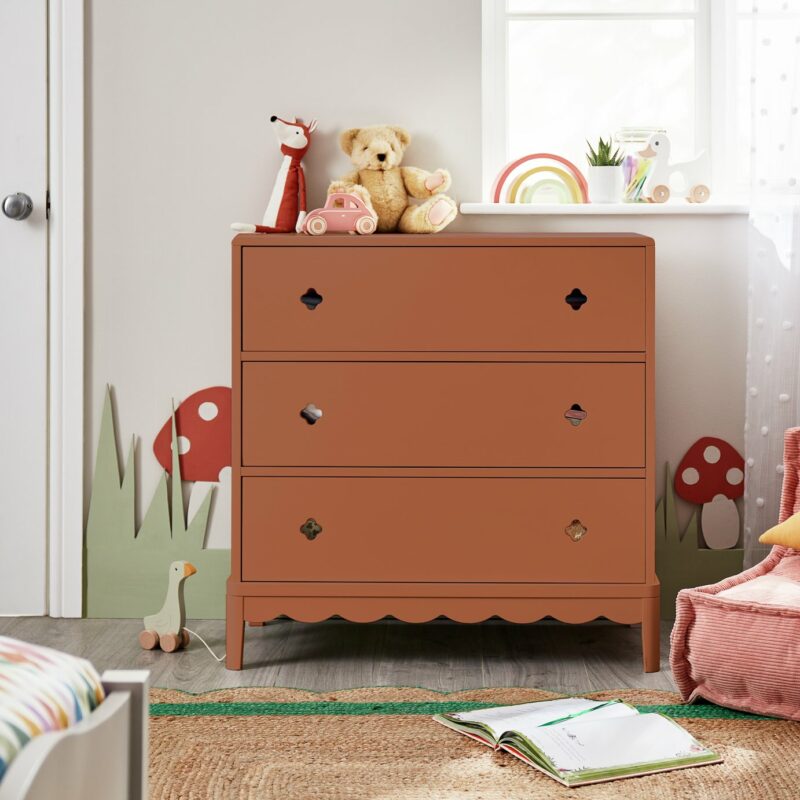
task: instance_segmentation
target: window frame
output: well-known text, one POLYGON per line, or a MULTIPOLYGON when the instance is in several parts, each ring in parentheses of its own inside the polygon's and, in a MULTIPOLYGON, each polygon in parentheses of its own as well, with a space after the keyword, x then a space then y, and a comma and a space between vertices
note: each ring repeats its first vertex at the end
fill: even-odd
POLYGON ((731 169, 731 150, 725 130, 734 130, 733 103, 735 87, 727 77, 734 63, 736 0, 698 0, 695 12, 642 12, 508 13, 506 0, 482 0, 482 200, 491 201, 491 189, 496 175, 511 158, 521 154, 508 153, 508 127, 507 88, 509 71, 508 54, 508 24, 510 20, 641 19, 695 19, 695 131, 697 152, 709 150, 712 168, 711 182, 716 194, 729 194, 745 188, 735 185, 734 173, 731 169))

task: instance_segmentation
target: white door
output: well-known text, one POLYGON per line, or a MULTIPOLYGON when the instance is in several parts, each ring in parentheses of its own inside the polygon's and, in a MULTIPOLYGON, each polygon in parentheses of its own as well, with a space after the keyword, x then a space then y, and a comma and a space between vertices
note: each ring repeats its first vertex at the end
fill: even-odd
POLYGON ((0 214, 0 614, 46 614, 47 536, 47 194, 47 0, 0 0, 0 202, 4 213, 0 214), (25 219, 25 201, 20 192, 32 200, 32 211, 25 219))

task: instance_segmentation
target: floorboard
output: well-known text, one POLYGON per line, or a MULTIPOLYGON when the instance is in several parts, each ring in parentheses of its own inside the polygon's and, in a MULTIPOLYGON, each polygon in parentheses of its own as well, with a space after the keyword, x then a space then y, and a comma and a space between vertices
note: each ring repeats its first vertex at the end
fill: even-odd
MULTIPOLYGON (((662 623, 662 671, 650 674, 642 673, 639 627, 600 622, 583 625, 569 625, 547 621, 524 626, 493 619, 473 626, 440 620, 425 624, 410 624, 389 620, 364 625, 335 619, 310 625, 281 619, 261 627, 246 627, 245 670, 232 673, 216 662, 195 638, 187 651, 170 654, 140 650, 137 639, 142 624, 135 620, 77 620, 25 617, 0 619, 0 634, 46 645, 90 659, 100 671, 111 668, 149 668, 154 686, 197 692, 238 686, 280 686, 326 691, 365 686, 418 686, 443 691, 485 687, 533 687, 571 694, 606 689, 641 688, 675 690, 668 667, 669 623, 662 623)), ((187 626, 201 634, 220 656, 224 650, 224 621, 192 619, 187 626)))

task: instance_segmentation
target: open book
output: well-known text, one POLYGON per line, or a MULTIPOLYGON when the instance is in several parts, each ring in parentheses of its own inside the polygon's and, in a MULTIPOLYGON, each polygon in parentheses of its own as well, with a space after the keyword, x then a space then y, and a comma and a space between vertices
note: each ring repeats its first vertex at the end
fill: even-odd
POLYGON ((701 745, 685 730, 671 719, 656 713, 641 714, 633 707, 619 700, 597 701, 580 698, 562 699, 433 716, 434 720, 493 748, 505 750, 567 786, 574 786, 682 768, 722 762, 719 755, 701 745))

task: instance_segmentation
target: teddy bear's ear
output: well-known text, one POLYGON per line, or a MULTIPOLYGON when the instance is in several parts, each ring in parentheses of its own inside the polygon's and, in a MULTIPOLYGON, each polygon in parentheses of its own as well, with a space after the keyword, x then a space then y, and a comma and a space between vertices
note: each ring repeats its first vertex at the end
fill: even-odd
POLYGON ((399 126, 389 126, 392 131, 394 132, 401 144, 404 148, 408 146, 411 139, 410 135, 407 130, 399 126))
POLYGON ((345 154, 350 155, 352 151, 354 141, 360 132, 360 128, 351 128, 341 133, 339 141, 341 148, 345 154))

